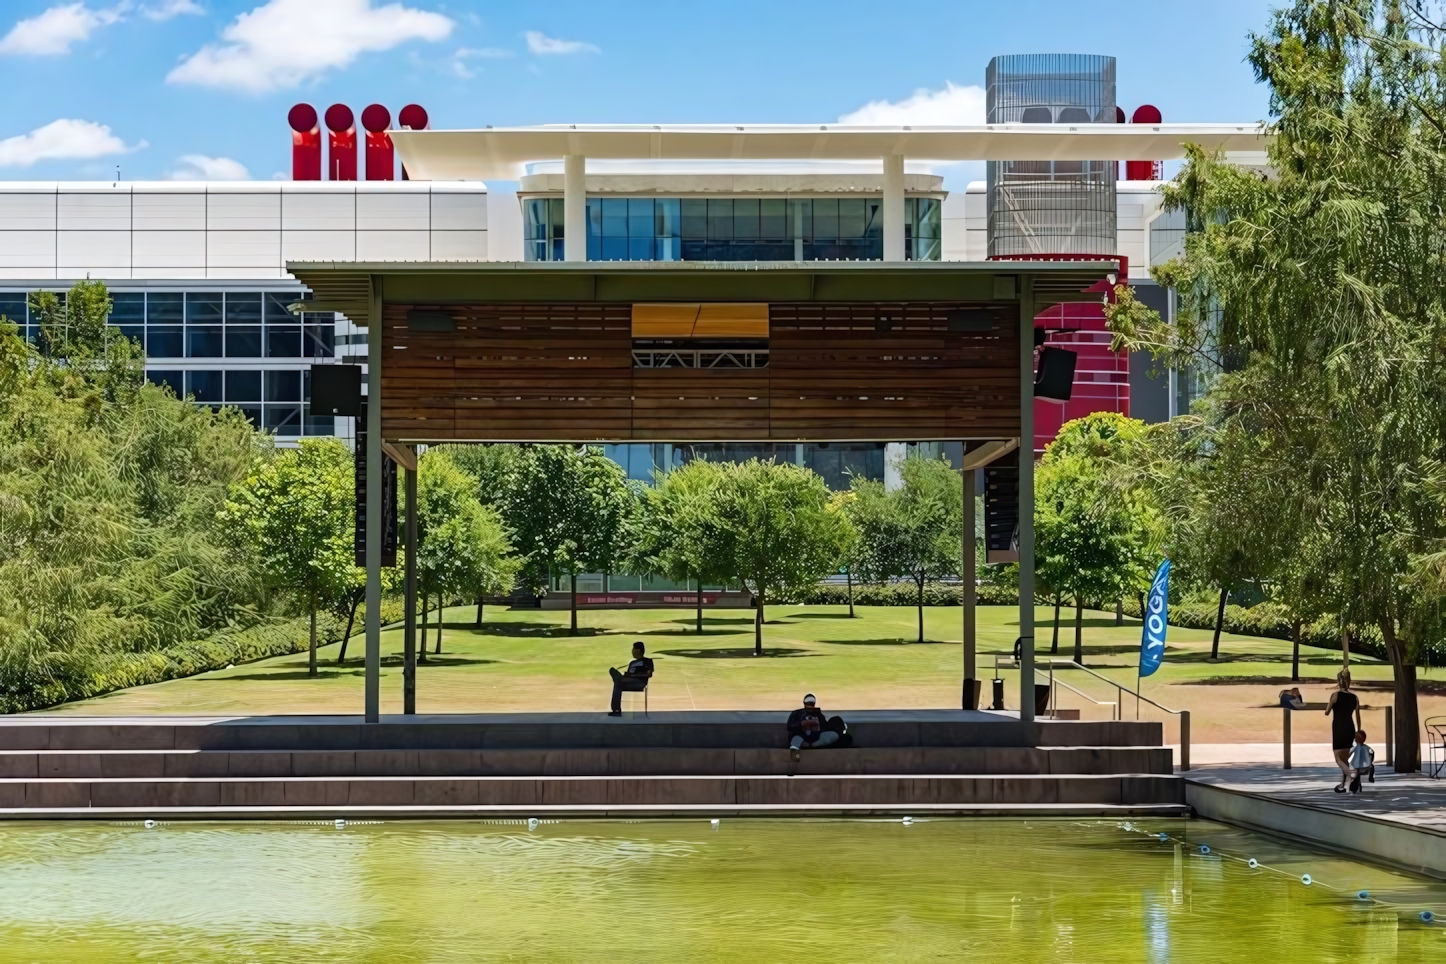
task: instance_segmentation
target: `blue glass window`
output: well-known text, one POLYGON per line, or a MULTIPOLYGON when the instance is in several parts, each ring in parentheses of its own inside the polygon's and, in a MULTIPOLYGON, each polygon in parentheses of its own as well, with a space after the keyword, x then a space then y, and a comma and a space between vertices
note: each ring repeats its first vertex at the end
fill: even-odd
POLYGON ((151 358, 179 358, 185 356, 183 328, 179 325, 164 325, 148 324, 147 329, 145 347, 147 356, 151 358))
POLYGON ((148 293, 146 300, 146 321, 148 325, 181 325, 184 320, 184 295, 177 293, 148 293))
POLYGON ((266 430, 282 436, 295 436, 301 434, 301 405, 273 405, 269 404, 264 407, 264 417, 263 426, 266 430))
POLYGON ((186 327, 186 357, 222 357, 224 353, 223 328, 219 325, 188 325, 186 327))
MULTIPOLYGON (((308 324, 304 326, 302 351, 303 357, 314 358, 330 358, 334 356, 335 325, 330 323, 325 324, 308 324)), ((317 316, 308 313, 307 320, 317 316)))
POLYGON ((711 241, 726 240, 731 240, 733 236, 733 226, 734 204, 733 199, 711 199, 707 200, 708 220, 707 239, 711 241))
MULTIPOLYGON (((681 237, 686 241, 695 241, 707 239, 708 234, 708 208, 706 199, 690 198, 683 198, 680 205, 681 229, 681 237)), ((687 260, 697 260, 691 258, 687 260)))
POLYGON ((733 199, 733 238, 740 241, 747 240, 756 240, 759 236, 759 201, 755 199, 733 199))
POLYGON ((656 233, 654 202, 653 198, 632 198, 626 200, 628 224, 626 233, 630 238, 639 239, 651 239, 656 233))
POLYGON ((108 321, 109 325, 117 329, 121 335, 135 341, 144 347, 145 293, 116 293, 111 295, 112 309, 108 321))
POLYGON ((224 371, 198 371, 194 370, 185 372, 186 394, 198 402, 217 404, 223 402, 224 392, 223 384, 224 371))
POLYGON ((187 325, 220 325, 223 319, 223 294, 214 292, 188 292, 185 297, 185 320, 187 325))
POLYGON ((22 293, 2 293, 0 297, 0 315, 17 325, 23 336, 27 321, 27 315, 26 296, 22 293))
POLYGON ((288 306, 303 299, 303 295, 297 292, 269 292, 264 295, 263 321, 268 324, 295 324, 297 320, 295 315, 291 313, 288 306))
POLYGON ((262 401, 262 373, 258 371, 226 371, 225 376, 225 401, 229 403, 258 402, 262 401))
POLYGON ((184 373, 180 371, 146 371, 146 380, 155 385, 169 388, 178 398, 184 397, 184 373))
POLYGON ((225 321, 227 325, 235 324, 244 325, 259 325, 262 321, 262 295, 258 293, 240 293, 232 292, 225 295, 225 321))
POLYGON ((265 402, 302 402, 301 371, 296 370, 265 371, 265 402))
POLYGON ((262 329, 261 325, 245 326, 227 326, 225 330, 225 352, 227 358, 262 357, 262 329))
POLYGON ((763 239, 774 240, 782 240, 790 237, 787 231, 787 215, 786 200, 781 199, 764 199, 759 202, 760 220, 758 236, 763 239))
POLYGON ((265 328, 265 356, 273 358, 302 358, 301 345, 301 327, 297 325, 281 326, 268 324, 265 328))

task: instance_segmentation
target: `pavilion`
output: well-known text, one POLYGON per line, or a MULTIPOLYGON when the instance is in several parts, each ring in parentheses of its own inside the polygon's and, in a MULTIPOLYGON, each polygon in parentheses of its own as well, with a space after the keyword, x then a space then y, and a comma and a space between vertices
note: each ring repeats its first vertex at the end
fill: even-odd
MULTIPOLYGON (((408 493, 415 494, 415 444, 462 442, 964 440, 966 469, 1009 457, 1018 464, 1021 670, 1020 719, 1034 721, 1033 448, 1017 441, 1033 437, 1036 314, 1056 303, 1101 299, 1118 277, 1115 259, 1055 261, 919 262, 904 260, 904 158, 938 161, 1036 159, 1173 159, 1192 143, 1261 166, 1266 137, 1255 125, 1125 125, 1081 124, 935 128, 853 128, 834 125, 578 126, 391 133, 413 179, 512 178, 524 162, 564 159, 565 261, 522 263, 292 263, 288 269, 316 294, 306 309, 339 311, 370 330, 366 452, 366 572, 365 720, 379 721, 383 456, 404 466, 408 493), (879 160, 884 170, 882 262, 586 262, 585 173, 587 158, 879 160), (659 351, 692 355, 682 367, 654 364, 659 351), (730 357, 724 366, 698 362, 703 352, 730 357)), ((966 537, 963 678, 977 681, 973 629, 974 541, 966 537)), ((406 707, 414 708, 412 605, 408 605, 406 707)), ((965 472, 965 529, 973 532, 973 472, 965 472)))

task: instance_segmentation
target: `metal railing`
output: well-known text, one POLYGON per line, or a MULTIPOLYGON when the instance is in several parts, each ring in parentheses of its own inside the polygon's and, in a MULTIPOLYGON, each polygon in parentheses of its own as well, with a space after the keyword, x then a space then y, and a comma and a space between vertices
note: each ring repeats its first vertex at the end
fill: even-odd
MULTIPOLYGON (((1042 662, 1049 672, 1050 708, 1057 706, 1056 683, 1098 706, 1110 706, 1112 711, 1111 721, 1123 720, 1124 696, 1128 694, 1136 698, 1136 719, 1139 719, 1139 706, 1141 702, 1147 703, 1166 714, 1179 717, 1180 767, 1182 771, 1190 770, 1190 711, 1169 708, 1125 685, 1072 660, 1047 658, 1036 662, 1036 674, 1042 662), (1083 671, 1117 690, 1117 700, 1113 702, 1098 700, 1084 693, 1076 687, 1055 678, 1054 671, 1056 667, 1083 671)), ((995 654, 995 679, 999 678, 1000 668, 1019 669, 1019 661, 1011 656, 1002 656, 995 654)))

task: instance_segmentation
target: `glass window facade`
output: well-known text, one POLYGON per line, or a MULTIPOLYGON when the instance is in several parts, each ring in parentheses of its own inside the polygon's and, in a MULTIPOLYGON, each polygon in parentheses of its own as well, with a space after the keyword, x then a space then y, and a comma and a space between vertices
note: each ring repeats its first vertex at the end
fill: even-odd
MULTIPOLYGON (((882 197, 774 198, 657 198, 589 197, 587 201, 587 258, 591 261, 761 261, 882 260, 882 197)), ((530 261, 563 260, 563 200, 559 198, 532 198, 525 201, 525 258, 530 261)), ((905 203, 906 259, 940 260, 941 202, 936 198, 908 197, 905 203)))
MULTIPOLYGON (((238 407, 256 426, 269 428, 282 437, 334 434, 333 417, 312 418, 309 413, 309 367, 311 360, 335 357, 337 319, 330 313, 306 312, 297 317, 287 307, 310 296, 294 290, 277 292, 239 291, 157 292, 113 291, 109 327, 115 333, 138 341, 149 361, 167 364, 165 368, 148 367, 146 379, 198 404, 238 407), (249 367, 234 369, 225 366, 232 358, 249 367)), ((27 291, 0 291, 0 313, 18 325, 22 334, 33 341, 38 334, 29 317, 27 291)))

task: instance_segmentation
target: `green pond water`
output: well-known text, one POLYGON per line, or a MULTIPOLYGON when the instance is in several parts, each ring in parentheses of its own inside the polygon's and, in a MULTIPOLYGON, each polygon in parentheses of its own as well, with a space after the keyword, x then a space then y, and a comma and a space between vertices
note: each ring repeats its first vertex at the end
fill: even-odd
POLYGON ((1161 820, 1139 822, 980 820, 807 821, 701 820, 631 822, 523 822, 245 823, 0 823, 0 962, 425 961, 874 962, 879 961, 1446 962, 1446 924, 1421 922, 1423 909, 1446 919, 1446 886, 1201 821, 1161 820))

